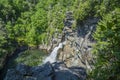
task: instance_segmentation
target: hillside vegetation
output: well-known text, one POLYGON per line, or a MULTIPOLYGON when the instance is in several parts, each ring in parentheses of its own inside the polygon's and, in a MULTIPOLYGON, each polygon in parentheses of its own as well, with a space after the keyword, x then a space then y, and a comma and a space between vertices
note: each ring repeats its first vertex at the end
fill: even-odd
POLYGON ((44 43, 49 45, 49 39, 50 41, 53 36, 56 37, 58 36, 53 34, 56 33, 61 33, 64 27, 64 22, 66 14, 67 11, 71 11, 73 12, 73 16, 76 22, 72 27, 75 29, 77 24, 83 21, 89 17, 96 17, 100 19, 97 26, 96 31, 93 36, 96 41, 93 52, 96 57, 95 60, 95 67, 92 72, 89 73, 88 79, 93 80, 119 80, 120 78, 120 0, 0 0, 0 68, 2 68, 2 64, 6 56, 9 55, 14 52, 16 48, 20 47, 25 45, 30 47, 34 47, 44 43))

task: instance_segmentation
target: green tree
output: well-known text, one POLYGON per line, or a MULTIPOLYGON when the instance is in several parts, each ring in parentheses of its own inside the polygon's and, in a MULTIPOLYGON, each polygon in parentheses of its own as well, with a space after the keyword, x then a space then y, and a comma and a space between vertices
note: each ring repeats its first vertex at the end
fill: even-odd
POLYGON ((96 39, 97 43, 94 48, 94 52, 96 56, 96 61, 95 68, 92 73, 92 77, 96 80, 119 80, 120 78, 120 51, 119 47, 120 49, 120 23, 119 25, 120 21, 120 8, 116 8, 116 9, 108 14, 107 14, 103 16, 103 20, 101 20, 98 24, 96 32, 95 31, 94 38, 96 39))

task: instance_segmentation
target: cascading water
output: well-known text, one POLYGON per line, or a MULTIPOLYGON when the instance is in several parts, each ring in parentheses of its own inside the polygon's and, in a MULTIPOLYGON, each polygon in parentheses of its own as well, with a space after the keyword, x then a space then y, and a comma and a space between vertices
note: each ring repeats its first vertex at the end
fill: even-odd
POLYGON ((66 44, 66 42, 61 42, 63 43, 59 43, 59 45, 53 49, 53 50, 49 56, 42 62, 46 63, 47 62, 54 63, 56 60, 59 48, 60 49, 64 47, 62 46, 66 44))

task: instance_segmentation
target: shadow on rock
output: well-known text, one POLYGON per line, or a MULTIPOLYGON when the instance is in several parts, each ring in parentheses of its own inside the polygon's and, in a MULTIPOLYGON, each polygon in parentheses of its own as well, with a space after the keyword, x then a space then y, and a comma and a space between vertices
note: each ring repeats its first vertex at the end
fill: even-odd
POLYGON ((40 66, 37 66, 33 67, 27 66, 23 64, 16 65, 18 66, 14 69, 9 69, 7 72, 6 76, 4 80, 85 80, 86 78, 86 72, 84 68, 78 67, 73 67, 67 68, 63 62, 56 62, 52 64, 48 62, 47 63, 40 66))

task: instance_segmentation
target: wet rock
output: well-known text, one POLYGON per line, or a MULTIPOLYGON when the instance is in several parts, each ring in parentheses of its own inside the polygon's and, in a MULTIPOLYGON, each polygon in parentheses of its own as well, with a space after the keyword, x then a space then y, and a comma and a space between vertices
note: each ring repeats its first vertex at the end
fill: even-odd
POLYGON ((51 80, 51 79, 53 75, 52 75, 54 71, 51 64, 49 62, 41 66, 32 67, 31 70, 33 74, 32 75, 32 76, 37 78, 37 80, 51 80))
POLYGON ((16 71, 20 73, 22 75, 31 75, 30 68, 30 67, 23 64, 18 64, 16 68, 16 71))
POLYGON ((53 80, 85 80, 86 78, 86 70, 84 68, 78 67, 72 67, 68 68, 65 64, 64 62, 58 62, 60 63, 55 63, 54 68, 55 68, 55 72, 54 75, 53 80))
POLYGON ((67 70, 63 70, 55 72, 55 75, 54 80, 79 80, 79 77, 78 77, 71 72, 67 70))
POLYGON ((66 64, 63 62, 56 62, 52 64, 55 71, 61 70, 65 70, 63 69, 67 68, 66 64))
POLYGON ((86 76, 86 72, 84 68, 76 67, 67 68, 65 64, 63 63, 65 62, 56 62, 52 64, 48 62, 47 63, 40 66, 36 66, 32 67, 21 64, 20 64, 14 69, 9 69, 4 80, 85 80, 86 76))
POLYGON ((9 69, 7 72, 6 76, 4 80, 23 80, 23 76, 24 75, 20 74, 20 72, 19 72, 14 69, 9 69))
POLYGON ((29 76, 27 76, 22 80, 37 80, 37 78, 29 76))

